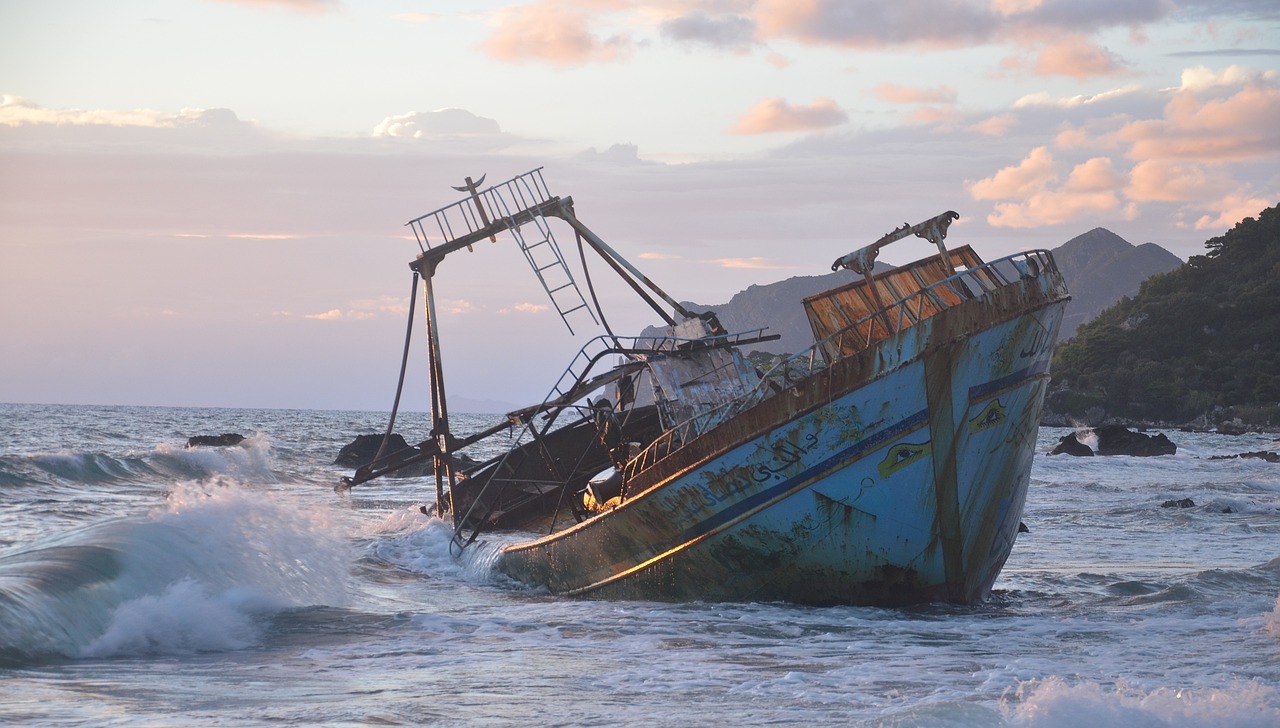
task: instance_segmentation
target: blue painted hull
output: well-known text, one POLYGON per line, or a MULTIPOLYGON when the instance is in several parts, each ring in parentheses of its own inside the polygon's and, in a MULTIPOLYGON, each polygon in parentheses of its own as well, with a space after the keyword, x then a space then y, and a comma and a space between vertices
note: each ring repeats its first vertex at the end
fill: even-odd
POLYGON ((1036 432, 1049 375, 1049 364, 1067 296, 1042 280, 1028 279, 947 309, 893 335, 733 417, 637 476, 629 498, 616 508, 548 537, 503 548, 497 568, 517 579, 561 594, 603 598, 678 600, 783 600, 801 603, 891 605, 936 601, 974 603, 986 598, 1016 539, 1029 482, 1036 432))

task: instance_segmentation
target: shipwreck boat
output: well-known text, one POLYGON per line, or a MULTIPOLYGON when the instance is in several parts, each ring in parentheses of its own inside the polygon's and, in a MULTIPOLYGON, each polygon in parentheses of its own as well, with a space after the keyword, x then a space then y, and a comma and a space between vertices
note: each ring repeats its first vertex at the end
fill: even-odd
POLYGON ((536 535, 499 547, 495 568, 515 579, 559 595, 618 599, 784 601, 812 604, 896 605, 938 601, 973 604, 986 598, 1018 535, 1054 345, 1068 294, 1049 251, 1033 250, 985 263, 968 245, 948 250, 944 242, 954 211, 902 228, 834 262, 832 270, 851 269, 850 282, 802 301, 816 343, 761 370, 745 352, 751 345, 778 337, 765 331, 727 332, 713 314, 686 310, 577 219, 571 198, 552 196, 539 168, 483 190, 468 178, 463 199, 410 221, 422 251, 409 268, 424 282, 433 424, 430 440, 362 467, 339 487, 347 488, 429 458, 435 464, 436 514, 453 521, 455 554, 471 546, 483 532, 504 530, 536 535), (584 252, 591 248, 667 323, 661 336, 619 336, 608 330, 582 347, 542 403, 514 412, 484 431, 457 437, 450 428, 434 289, 436 268, 445 257, 498 234, 514 238, 567 326, 576 318, 602 322, 584 252), (874 259, 883 246, 915 235, 935 243, 937 254, 877 272, 874 259), (583 264, 576 280, 552 231, 552 222, 573 232, 583 264), (513 442, 498 455, 473 462, 459 459, 499 435, 513 442))

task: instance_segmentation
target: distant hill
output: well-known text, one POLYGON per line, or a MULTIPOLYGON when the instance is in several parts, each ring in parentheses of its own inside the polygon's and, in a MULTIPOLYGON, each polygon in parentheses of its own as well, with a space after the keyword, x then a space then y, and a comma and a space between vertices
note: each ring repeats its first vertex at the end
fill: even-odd
POLYGON ((1246 218, 1223 235, 1206 241, 1207 254, 1192 257, 1184 266, 1149 278, 1134 297, 1126 297, 1079 328, 1074 338, 1059 347, 1053 364, 1054 388, 1049 404, 1056 413, 1079 417, 1091 410, 1116 417, 1151 422, 1188 422, 1199 417, 1207 425, 1234 417, 1248 424, 1280 424, 1280 207, 1270 207, 1256 218, 1246 218))
MULTIPOLYGON (((1179 258, 1153 242, 1136 246, 1104 228, 1095 228, 1052 250, 1073 297, 1068 306, 1059 341, 1069 338, 1079 326, 1125 296, 1136 294, 1142 282, 1154 274, 1170 270, 1182 264, 1179 258)), ((801 302, 804 298, 852 281, 857 277, 852 271, 842 270, 831 274, 793 277, 770 284, 754 285, 734 295, 726 304, 707 304, 685 301, 681 304, 695 311, 714 310, 731 333, 769 326, 768 334, 781 334, 780 340, 754 345, 749 349, 776 354, 800 352, 813 344, 812 332, 801 302)), ((656 335, 659 327, 649 327, 643 334, 656 335)), ((877 271, 892 267, 880 262, 877 271)))
POLYGON ((1154 274, 1166 272, 1182 265, 1181 259, 1153 242, 1135 246, 1107 229, 1099 227, 1076 237, 1051 251, 1073 297, 1066 310, 1059 339, 1064 341, 1074 335, 1078 326, 1093 319, 1103 310, 1123 298, 1137 293, 1141 283, 1154 274))
MULTIPOLYGON (((768 326, 767 334, 780 334, 781 339, 752 345, 746 349, 776 354, 795 353, 814 345, 812 330, 801 302, 807 297, 853 281, 858 275, 847 269, 836 272, 817 276, 799 276, 768 284, 751 286, 733 296, 728 303, 711 305, 682 301, 681 305, 695 312, 715 311, 723 326, 730 332, 748 331, 768 326)), ((648 327, 643 335, 658 335, 659 327, 648 327)), ((878 263, 876 271, 890 267, 878 263)))

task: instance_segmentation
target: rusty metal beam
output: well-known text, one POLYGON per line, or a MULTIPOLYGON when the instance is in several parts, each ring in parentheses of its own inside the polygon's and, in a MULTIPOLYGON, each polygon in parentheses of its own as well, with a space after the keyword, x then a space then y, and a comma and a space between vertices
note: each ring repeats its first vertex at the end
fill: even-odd
POLYGON ((676 323, 673 317, 669 314, 640 287, 641 282, 669 304, 671 308, 685 318, 693 318, 697 315, 686 309, 613 249, 591 230, 577 219, 574 213, 572 199, 568 197, 553 209, 543 211, 547 214, 558 217, 570 224, 607 263, 671 326, 676 323))

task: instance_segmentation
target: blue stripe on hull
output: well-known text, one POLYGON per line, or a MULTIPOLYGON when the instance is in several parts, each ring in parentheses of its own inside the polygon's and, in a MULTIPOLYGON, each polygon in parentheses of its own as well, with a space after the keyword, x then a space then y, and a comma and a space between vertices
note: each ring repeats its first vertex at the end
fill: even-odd
POLYGON ((1051 348, 1037 348, 1045 330, 1056 331, 1062 306, 1053 306, 974 335, 960 344, 962 362, 953 373, 951 439, 955 444, 953 496, 962 539, 946 544, 937 524, 936 467, 922 362, 907 349, 901 364, 865 385, 752 440, 724 452, 635 497, 613 511, 536 542, 506 547, 498 567, 521 581, 547 586, 552 592, 617 598, 790 600, 802 602, 891 604, 946 599, 972 601, 983 598, 1012 547, 1024 501, 1051 348), (949 547, 954 570, 961 566, 964 584, 949 583, 943 555, 949 547))

